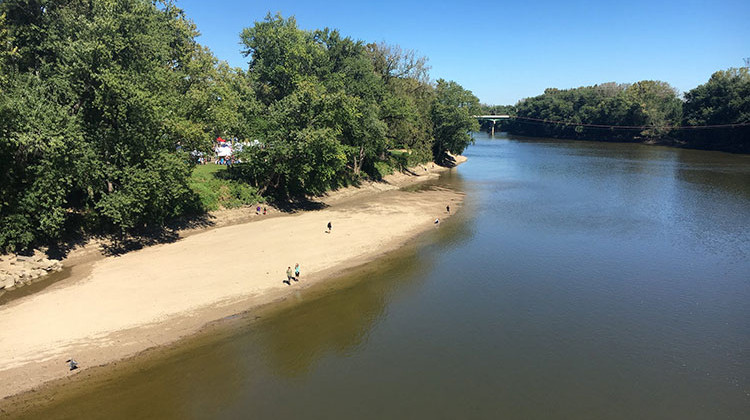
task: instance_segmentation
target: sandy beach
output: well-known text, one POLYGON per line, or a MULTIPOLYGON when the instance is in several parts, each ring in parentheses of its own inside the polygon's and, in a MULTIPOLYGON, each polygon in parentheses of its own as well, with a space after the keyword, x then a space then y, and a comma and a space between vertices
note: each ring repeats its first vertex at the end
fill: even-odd
POLYGON ((250 222, 195 232, 173 243, 157 245, 115 257, 97 258, 95 262, 74 266, 69 277, 35 294, 14 300, 0 307, 0 399, 24 392, 56 379, 74 376, 87 369, 131 357, 147 349, 171 343, 198 331, 209 322, 279 300, 299 289, 332 277, 348 268, 363 264, 399 247, 422 232, 434 228, 435 219, 448 217, 444 206, 459 210, 463 194, 449 189, 432 188, 416 191, 399 190, 404 186, 437 177, 437 173, 446 169, 432 165, 418 168, 415 175, 395 174, 382 183, 372 183, 358 189, 346 189, 321 199, 327 208, 272 217, 256 217, 250 222), (301 265, 301 281, 284 284, 286 268, 296 263, 301 265), (70 372, 65 361, 72 357, 78 361, 80 369, 70 372), (326 224, 331 221, 333 231, 326 233, 326 224))

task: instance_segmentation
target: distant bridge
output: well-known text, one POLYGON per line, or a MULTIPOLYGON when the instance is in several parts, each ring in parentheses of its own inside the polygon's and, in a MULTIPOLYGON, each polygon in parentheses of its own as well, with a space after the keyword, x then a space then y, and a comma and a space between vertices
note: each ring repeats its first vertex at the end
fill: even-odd
POLYGON ((473 117, 479 120, 487 120, 492 121, 491 131, 491 135, 495 136, 494 135, 495 123, 499 120, 506 120, 512 118, 508 115, 474 115, 473 117))

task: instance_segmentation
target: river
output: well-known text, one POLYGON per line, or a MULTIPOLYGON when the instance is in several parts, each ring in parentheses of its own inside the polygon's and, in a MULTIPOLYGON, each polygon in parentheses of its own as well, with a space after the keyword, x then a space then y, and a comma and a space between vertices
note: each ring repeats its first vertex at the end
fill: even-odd
POLYGON ((425 188, 445 187, 465 190, 468 199, 459 213, 397 254, 354 271, 347 277, 302 291, 269 310, 237 317, 158 355, 125 363, 107 378, 78 383, 43 406, 23 413, 30 418, 359 418, 407 418, 632 419, 636 418, 737 419, 750 418, 750 156, 639 145, 513 138, 479 133, 465 154, 470 161, 425 188))

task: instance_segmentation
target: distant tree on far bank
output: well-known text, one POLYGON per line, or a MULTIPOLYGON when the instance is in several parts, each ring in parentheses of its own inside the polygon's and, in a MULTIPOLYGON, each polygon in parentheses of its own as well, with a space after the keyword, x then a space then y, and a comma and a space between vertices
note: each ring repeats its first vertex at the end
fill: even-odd
MULTIPOLYGON (((685 94, 684 115, 683 123, 687 126, 703 126, 737 124, 750 124, 750 71, 746 68, 732 68, 725 71, 714 72, 708 82, 693 89, 685 94)), ((734 150, 750 154, 750 126, 707 129, 684 129, 680 136, 692 146, 705 149, 734 150)))
POLYGON ((634 83, 626 87, 624 91, 625 103, 629 108, 630 113, 623 121, 624 125, 630 125, 647 127, 638 133, 645 138, 660 138, 670 133, 672 127, 680 123, 682 115, 682 102, 679 98, 677 89, 664 82, 647 80, 634 83))
POLYGON ((564 90, 549 88, 542 95, 520 101, 515 107, 515 116, 522 117, 509 122, 506 126, 509 132, 523 135, 596 140, 631 141, 657 138, 669 132, 671 126, 678 125, 681 119, 681 102, 677 95, 677 91, 666 83, 658 81, 643 81, 632 84, 623 84, 609 83, 564 90), (633 127, 628 129, 613 129, 600 126, 610 126, 633 127))
POLYGON ((501 123, 502 129, 513 134, 541 137, 606 141, 648 142, 702 149, 750 153, 750 119, 750 75, 747 68, 733 69, 714 73, 708 82, 686 93, 683 100, 679 98, 678 91, 663 81, 642 81, 631 84, 608 83, 563 90, 548 87, 542 95, 521 100, 514 106, 495 106, 483 105, 483 112, 498 114, 503 113, 518 117, 501 123))

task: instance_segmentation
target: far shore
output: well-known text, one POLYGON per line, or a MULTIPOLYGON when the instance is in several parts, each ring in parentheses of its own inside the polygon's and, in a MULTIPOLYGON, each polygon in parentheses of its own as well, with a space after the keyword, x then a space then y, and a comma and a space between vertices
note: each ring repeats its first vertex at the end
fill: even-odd
MULTIPOLYGON (((90 249, 73 253, 65 263, 70 275, 39 292, 10 301, 0 307, 0 405, 9 398, 62 378, 72 379, 81 372, 134 356, 150 348, 167 345, 197 332, 213 321, 281 300, 295 291, 331 278, 344 270, 364 264, 400 247, 424 231, 434 228, 436 219, 443 220, 461 208, 463 192, 440 188, 431 188, 416 192, 400 188, 439 177, 439 173, 450 169, 428 164, 357 188, 347 188, 322 197, 323 209, 286 214, 275 212, 266 216, 254 216, 255 209, 229 212, 223 226, 185 231, 176 242, 156 245, 114 257, 104 257, 90 249), (294 267, 295 263, 301 264, 301 279, 285 285, 287 267, 294 267), (65 361, 72 357, 79 363, 79 369, 70 372, 65 361), (331 233, 325 232, 328 221, 332 224, 331 233)), ((458 157, 457 164, 465 161, 465 157, 458 157)))

